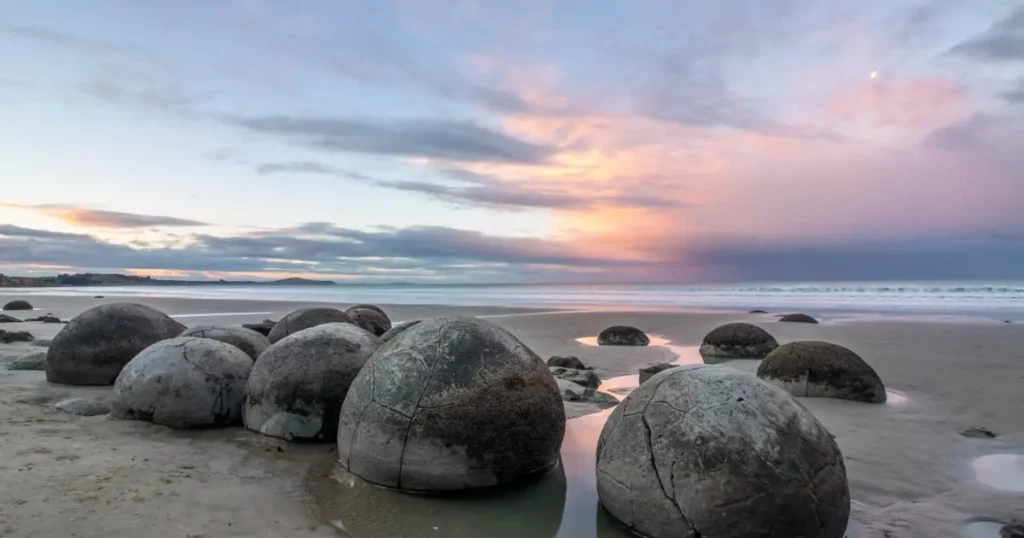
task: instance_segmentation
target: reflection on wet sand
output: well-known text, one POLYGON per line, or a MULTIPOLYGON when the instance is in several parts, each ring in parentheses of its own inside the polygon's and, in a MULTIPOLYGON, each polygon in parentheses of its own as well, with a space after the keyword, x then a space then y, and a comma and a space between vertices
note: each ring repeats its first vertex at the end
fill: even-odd
POLYGON ((1016 454, 993 454, 977 458, 973 464, 977 481, 990 487, 1004 491, 1017 492, 1024 492, 1024 455, 1016 454))
POLYGON ((967 523, 961 530, 960 534, 962 538, 1000 538, 1000 531, 1003 524, 995 521, 984 521, 980 520, 967 523))

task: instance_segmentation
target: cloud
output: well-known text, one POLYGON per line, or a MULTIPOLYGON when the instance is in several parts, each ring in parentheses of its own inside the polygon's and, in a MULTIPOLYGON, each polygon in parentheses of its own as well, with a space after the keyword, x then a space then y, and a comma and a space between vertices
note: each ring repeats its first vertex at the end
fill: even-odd
POLYGON ((554 152, 554 148, 535 144, 470 122, 433 119, 372 122, 350 119, 274 116, 228 118, 227 122, 254 132, 275 135, 315 148, 330 151, 444 159, 458 161, 487 161, 529 163, 541 163, 554 152))
POLYGON ((1015 87, 1007 91, 1000 94, 1001 97, 1008 102, 1016 104, 1017 103, 1024 103, 1024 79, 1020 79, 1017 83, 1015 87))
POLYGON ((966 108, 969 96, 964 88, 955 80, 943 77, 931 77, 908 79, 891 76, 884 76, 857 87, 842 90, 832 95, 828 102, 827 108, 830 113, 845 120, 861 121, 880 126, 913 127, 927 127, 966 108))
POLYGON ((97 38, 80 36, 27 25, 16 25, 0 20, 0 34, 44 43, 70 50, 112 55, 147 63, 163 63, 164 61, 161 57, 138 47, 124 45, 97 38))
POLYGON ((62 204, 44 204, 32 205, 3 203, 0 207, 28 210, 55 218, 69 224, 90 228, 134 229, 139 228, 164 227, 181 227, 204 226, 208 223, 193 220, 164 216, 146 215, 122 212, 92 209, 62 204))
POLYGON ((922 142, 927 146, 946 149, 961 149, 981 146, 985 141, 986 137, 998 120, 991 115, 978 112, 969 117, 933 131, 922 142))
POLYGON ((962 55, 983 60, 999 61, 1016 60, 1024 60, 1024 6, 1016 8, 1003 19, 995 23, 986 31, 972 38, 953 47, 948 53, 962 55))

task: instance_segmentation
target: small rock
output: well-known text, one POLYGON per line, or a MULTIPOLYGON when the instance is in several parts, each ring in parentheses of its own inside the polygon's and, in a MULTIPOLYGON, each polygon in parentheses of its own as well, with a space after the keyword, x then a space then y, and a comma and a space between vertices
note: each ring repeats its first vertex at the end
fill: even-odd
POLYGON ((995 438, 999 436, 996 433, 985 427, 981 426, 975 426, 959 431, 959 434, 964 437, 973 438, 995 438))
POLYGON ((47 351, 43 350, 30 352, 18 358, 7 366, 7 370, 30 371, 42 371, 45 367, 47 351))
POLYGON ((670 363, 661 363, 639 369, 639 383, 642 384, 655 375, 663 371, 678 366, 670 363))
POLYGON ((557 384, 563 400, 570 402, 578 402, 593 403, 602 407, 610 407, 618 404, 618 400, 612 395, 562 379, 556 379, 557 384))
POLYGON ((0 314, 0 323, 18 323, 23 321, 10 315, 4 314, 0 314))
POLYGON ((778 321, 783 322, 805 323, 812 324, 817 324, 818 322, 816 319, 808 315, 801 313, 794 313, 780 316, 778 321))
POLYGON ((277 322, 269 319, 266 319, 261 322, 254 324, 243 324, 242 327, 261 333, 265 336, 269 335, 269 333, 273 328, 277 322))
POLYGON ((29 342, 34 340, 34 336, 30 333, 26 331, 5 331, 0 328, 0 343, 4 343, 4 344, 16 342, 29 342))
POLYGON ((764 310, 757 309, 749 311, 750 314, 767 314, 768 312, 764 310))
POLYGON ((547 360, 547 365, 550 367, 570 368, 580 370, 591 370, 591 368, 584 365, 581 360, 574 356, 553 356, 547 360))
POLYGON ((28 318, 24 321, 31 322, 54 323, 62 323, 62 320, 60 318, 48 313, 46 315, 34 318, 28 318))
POLYGON ((55 409, 74 415, 85 416, 93 416, 105 414, 109 413, 109 404, 106 398, 92 400, 84 398, 72 398, 61 401, 54 405, 55 409))
POLYGON ((588 388, 597 388, 601 383, 601 379, 591 370, 583 370, 571 368, 550 367, 553 376, 557 379, 561 379, 573 382, 588 388))
POLYGON ((101 299, 105 298, 105 297, 101 295, 97 295, 93 297, 96 299, 101 299))
POLYGON ((1000 530, 1000 538, 1024 538, 1024 521, 1016 519, 1013 519, 1006 523, 1000 530))
POLYGON ((33 306, 28 302, 24 300, 14 300, 7 303, 3 306, 2 310, 9 311, 33 310, 33 306))

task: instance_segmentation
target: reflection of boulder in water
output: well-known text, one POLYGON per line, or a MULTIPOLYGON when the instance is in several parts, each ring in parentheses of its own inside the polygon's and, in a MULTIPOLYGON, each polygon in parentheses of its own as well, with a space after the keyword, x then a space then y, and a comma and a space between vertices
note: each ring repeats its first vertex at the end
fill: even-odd
MULTIPOLYGON (((555 538, 562 523, 562 514, 566 496, 566 478, 562 467, 558 466, 535 482, 524 486, 509 489, 475 492, 469 495, 441 496, 414 495, 374 486, 343 470, 331 460, 311 469, 308 484, 317 517, 339 529, 344 529, 344 536, 355 538, 394 538, 482 537, 491 538, 555 538)), ((617 538, 625 535, 608 535, 617 538)))

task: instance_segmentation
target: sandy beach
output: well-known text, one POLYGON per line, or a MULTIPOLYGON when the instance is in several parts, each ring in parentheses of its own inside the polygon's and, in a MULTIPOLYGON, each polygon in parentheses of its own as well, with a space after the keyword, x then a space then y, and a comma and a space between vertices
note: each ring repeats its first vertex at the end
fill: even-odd
MULTIPOLYGON (((781 343, 807 339, 831 341, 853 349, 875 368, 890 391, 889 403, 879 405, 811 398, 799 399, 835 436, 844 456, 853 500, 849 537, 954 537, 972 517, 1005 519, 1024 516, 1024 461, 1000 454, 1024 454, 1024 418, 1020 406, 1020 385, 1024 376, 1024 325, 983 321, 951 323, 904 319, 825 320, 821 325, 786 324, 766 314, 587 311, 382 305, 394 321, 454 313, 484 317, 510 331, 543 357, 574 354, 606 380, 631 375, 644 365, 690 357, 706 332, 728 321, 749 321, 769 330, 781 343), (615 324, 629 324, 667 340, 668 344, 639 348, 601 348, 577 342, 615 324), (965 438, 957 431, 981 425, 999 434, 995 439, 965 438)), ((322 512, 315 488, 310 487, 331 457, 333 446, 294 445, 240 429, 181 432, 148 423, 68 415, 51 409, 53 403, 67 397, 103 394, 110 389, 48 385, 42 372, 8 372, 4 366, 29 350, 41 349, 31 343, 0 344, 0 535, 13 537, 120 536, 212 537, 231 536, 330 537, 342 532, 322 512)), ((292 302, 150 298, 131 299, 163 310, 185 324, 238 324, 278 318, 301 304, 292 302)), ((33 295, 37 315, 50 312, 64 319, 109 299, 33 295)), ((596 442, 597 432, 578 429, 563 451, 563 460, 596 442)), ((0 328, 31 331, 37 339, 52 338, 62 325, 22 322, 0 328)), ((587 535, 565 519, 581 515, 572 509, 572 475, 559 537, 587 535)), ((758 361, 729 361, 726 366, 753 372, 758 361)), ((572 420, 592 410, 566 404, 572 420)))

